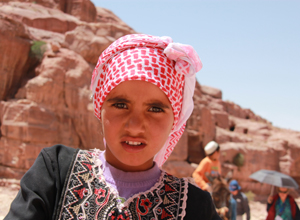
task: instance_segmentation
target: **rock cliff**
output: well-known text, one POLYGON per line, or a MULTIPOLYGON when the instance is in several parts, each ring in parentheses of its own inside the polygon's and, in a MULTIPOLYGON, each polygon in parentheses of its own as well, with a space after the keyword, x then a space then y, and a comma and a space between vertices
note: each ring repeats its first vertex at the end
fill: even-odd
MULTIPOLYGON (((1 0, 0 5, 0 78, 0 178, 20 178, 30 168, 41 149, 59 143, 76 148, 90 149, 95 148, 103 149, 100 123, 93 114, 89 86, 92 71, 101 52, 116 39, 126 34, 137 33, 127 25, 112 12, 103 8, 97 8, 88 0, 39 0, 34 3, 28 0, 12 1, 1 0)), ((290 175, 300 183, 300 144, 300 132, 275 127, 268 121, 255 114, 249 109, 244 109, 234 103, 222 100, 222 92, 218 89, 202 85, 197 82, 194 98, 195 107, 192 115, 187 123, 187 128, 177 146, 163 168, 169 172, 179 177, 190 176, 204 155, 203 147, 211 140, 217 141, 221 147, 221 160, 224 173, 232 171, 233 177, 238 180, 245 191, 251 191, 257 194, 265 195, 270 192, 270 185, 260 184, 248 178, 250 174, 260 169, 268 169, 277 170, 290 175)))

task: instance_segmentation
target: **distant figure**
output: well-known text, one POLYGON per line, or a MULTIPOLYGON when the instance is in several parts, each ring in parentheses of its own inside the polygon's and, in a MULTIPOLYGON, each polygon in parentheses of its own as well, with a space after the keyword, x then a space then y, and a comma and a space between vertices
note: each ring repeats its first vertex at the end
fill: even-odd
POLYGON ((207 156, 202 160, 197 168, 193 173, 193 177, 197 185, 202 189, 211 193, 212 189, 209 180, 206 176, 216 177, 221 175, 221 168, 219 159, 220 153, 220 149, 219 145, 215 141, 211 141, 206 145, 204 149, 207 156))
POLYGON ((289 188, 279 187, 277 191, 278 192, 277 194, 273 196, 269 196, 267 206, 267 210, 268 214, 266 220, 300 220, 300 213, 299 208, 296 203, 292 196, 289 195, 289 188))
POLYGON ((241 188, 238 183, 237 180, 232 180, 229 185, 229 189, 231 193, 231 220, 242 220, 243 218, 243 214, 245 214, 246 212, 247 220, 251 219, 250 218, 250 210, 248 200, 246 196, 243 192, 240 191, 241 188))

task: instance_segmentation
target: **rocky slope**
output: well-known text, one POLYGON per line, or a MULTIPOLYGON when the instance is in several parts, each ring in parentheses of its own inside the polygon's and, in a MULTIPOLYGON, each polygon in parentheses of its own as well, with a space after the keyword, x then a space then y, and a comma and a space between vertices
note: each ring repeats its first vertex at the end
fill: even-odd
MULTIPOLYGON (((92 71, 100 54, 108 45, 121 36, 136 32, 110 11, 103 8, 97 8, 88 0, 39 0, 34 3, 25 0, 15 1, 1 1, 0 2, 0 72, 0 132, 0 178, 20 178, 33 163, 41 149, 59 143, 76 148, 90 149, 95 148, 103 148, 100 124, 93 114, 89 86, 92 71)), ((270 185, 260 184, 248 178, 250 174, 260 169, 266 169, 277 170, 290 175, 300 183, 300 145, 300 132, 273 127, 271 123, 255 114, 249 109, 244 109, 234 103, 222 100, 222 92, 218 89, 197 83, 194 97, 195 109, 187 124, 187 129, 171 156, 163 168, 174 175, 180 176, 190 176, 196 166, 204 156, 203 146, 210 141, 214 140, 221 144, 221 159, 224 172, 232 171, 233 177, 240 182, 244 191, 251 191, 258 195, 267 195, 270 191, 270 185)))

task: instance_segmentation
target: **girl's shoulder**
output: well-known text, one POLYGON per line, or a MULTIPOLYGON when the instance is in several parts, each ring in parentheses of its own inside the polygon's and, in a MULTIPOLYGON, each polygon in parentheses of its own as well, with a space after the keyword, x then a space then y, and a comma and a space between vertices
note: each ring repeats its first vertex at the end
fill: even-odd
POLYGON ((43 148, 41 152, 43 154, 47 154, 51 157, 54 157, 60 155, 67 155, 71 156, 76 152, 80 149, 78 149, 66 146, 61 144, 57 144, 50 147, 43 148))
POLYGON ((190 219, 202 219, 221 220, 221 219, 216 212, 216 210, 210 194, 206 191, 204 191, 197 186, 189 182, 188 187, 188 192, 187 197, 188 197, 186 205, 186 211, 185 220, 190 219))

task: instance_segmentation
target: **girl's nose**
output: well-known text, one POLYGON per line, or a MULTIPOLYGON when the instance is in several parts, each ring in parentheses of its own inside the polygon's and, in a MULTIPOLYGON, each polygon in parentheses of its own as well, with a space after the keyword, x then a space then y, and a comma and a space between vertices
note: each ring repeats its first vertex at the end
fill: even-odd
POLYGON ((144 132, 145 130, 145 121, 141 113, 133 112, 128 116, 128 118, 125 125, 125 129, 132 135, 136 135, 144 132))

